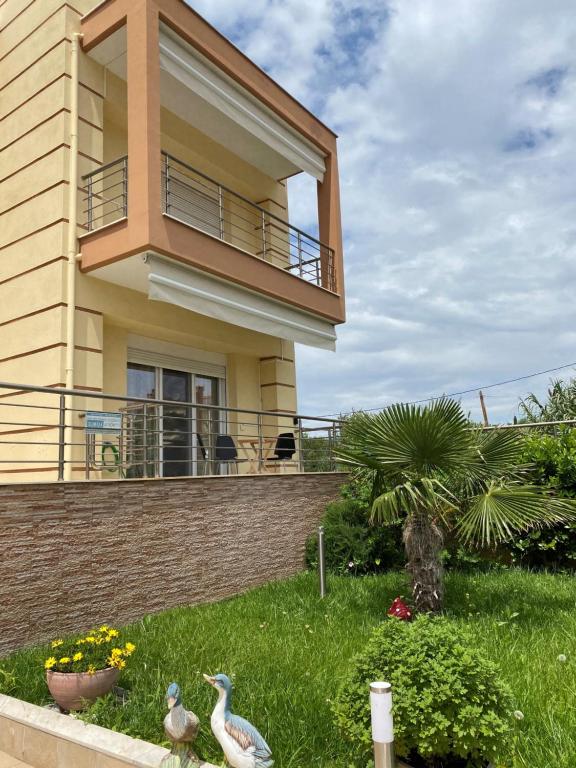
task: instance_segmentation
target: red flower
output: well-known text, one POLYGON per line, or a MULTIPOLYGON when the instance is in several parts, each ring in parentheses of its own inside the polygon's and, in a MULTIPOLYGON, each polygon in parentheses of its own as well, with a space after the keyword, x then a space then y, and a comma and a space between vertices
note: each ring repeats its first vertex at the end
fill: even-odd
POLYGON ((394 616, 401 620, 406 621, 410 621, 412 618, 412 613, 410 609, 403 601, 400 597, 394 598, 394 600, 387 613, 391 616, 394 616))

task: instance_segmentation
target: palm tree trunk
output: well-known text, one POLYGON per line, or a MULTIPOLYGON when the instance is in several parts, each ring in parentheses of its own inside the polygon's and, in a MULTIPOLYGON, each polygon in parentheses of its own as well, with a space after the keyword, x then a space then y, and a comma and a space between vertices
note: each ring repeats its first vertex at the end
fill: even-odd
POLYGON ((416 609, 421 612, 439 613, 442 609, 443 593, 443 569, 440 557, 440 553, 443 545, 443 535, 441 530, 432 518, 426 512, 422 512, 408 516, 404 525, 403 538, 407 559, 407 569, 411 577, 412 591, 416 609))

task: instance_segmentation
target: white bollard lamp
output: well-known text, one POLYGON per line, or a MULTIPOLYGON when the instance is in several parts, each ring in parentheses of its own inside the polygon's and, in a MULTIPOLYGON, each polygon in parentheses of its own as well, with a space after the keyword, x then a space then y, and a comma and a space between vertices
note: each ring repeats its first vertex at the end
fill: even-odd
POLYGON ((372 682, 370 688, 371 723, 374 752, 375 768, 394 768, 395 764, 394 751, 394 741, 392 707, 392 691, 391 684, 386 682, 372 682))

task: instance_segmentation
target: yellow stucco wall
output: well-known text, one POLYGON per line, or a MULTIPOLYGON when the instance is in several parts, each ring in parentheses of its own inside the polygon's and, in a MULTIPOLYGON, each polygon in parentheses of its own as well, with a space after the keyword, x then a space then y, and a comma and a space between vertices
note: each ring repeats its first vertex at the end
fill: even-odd
MULTIPOLYGON (((95 6, 95 0, 75 0, 74 9, 55 0, 30 3, 25 0, 7 0, 0 7, 0 58, 3 56, 0 81, 0 381, 49 386, 65 384, 66 302, 66 252, 68 197, 71 187, 68 172, 70 135, 70 42, 82 15, 95 6)), ((241 408, 296 409, 294 350, 291 344, 150 300, 144 295, 78 272, 76 303, 75 386, 87 390, 126 393, 127 335, 132 334, 226 355, 227 404, 241 408)), ((79 176, 126 152, 125 83, 104 71, 97 63, 82 54, 80 64, 79 176)), ((285 185, 271 179, 164 109, 162 113, 163 148, 205 173, 279 214, 287 208, 285 185)), ((2 447, 0 472, 14 472, 8 479, 53 479, 56 453, 57 411, 15 407, 54 404, 48 396, 0 391, 0 435, 10 434, 27 445, 2 447), (35 429, 44 424, 52 429, 35 429)), ((80 235, 84 223, 82 193, 78 190, 80 235)), ((88 400, 77 401, 78 408, 86 407, 88 400)), ((84 439, 81 428, 74 439, 84 439)), ((91 407, 102 407, 99 399, 91 407)))

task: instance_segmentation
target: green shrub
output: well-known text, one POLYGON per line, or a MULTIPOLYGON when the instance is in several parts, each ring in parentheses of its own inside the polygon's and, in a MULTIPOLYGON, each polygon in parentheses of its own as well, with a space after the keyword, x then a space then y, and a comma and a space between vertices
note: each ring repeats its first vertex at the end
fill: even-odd
MULTIPOLYGON (((402 539, 401 526, 371 526, 368 522, 368 505, 364 500, 355 497, 347 491, 347 497, 329 504, 321 522, 325 530, 325 553, 327 570, 337 573, 350 573, 355 575, 394 569, 403 567, 405 560, 402 539)), ((306 543, 306 560, 309 567, 315 567, 317 563, 317 534, 313 534, 306 543)))
POLYGON ((335 721, 349 739, 356 743, 362 756, 368 759, 371 753, 371 734, 369 696, 369 682, 383 680, 392 683, 395 748, 400 757, 423 757, 432 767, 438 759, 466 759, 469 767, 485 765, 484 761, 504 757, 510 737, 513 719, 513 701, 509 689, 501 680, 497 668, 472 646, 467 635, 458 624, 446 618, 422 615, 410 623, 391 618, 376 628, 364 651, 353 660, 350 674, 343 682, 333 706, 335 721))
MULTIPOLYGON (((530 481, 536 485, 543 486, 556 496, 564 498, 576 498, 576 430, 568 427, 561 427, 556 435, 543 432, 532 432, 526 435, 523 461, 530 466, 530 481)), ((506 547, 513 563, 530 568, 546 568, 552 570, 574 570, 576 566, 576 523, 567 523, 529 532, 522 536, 515 537, 506 547)))

